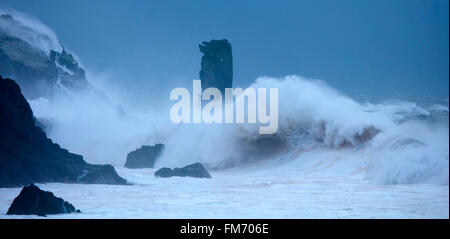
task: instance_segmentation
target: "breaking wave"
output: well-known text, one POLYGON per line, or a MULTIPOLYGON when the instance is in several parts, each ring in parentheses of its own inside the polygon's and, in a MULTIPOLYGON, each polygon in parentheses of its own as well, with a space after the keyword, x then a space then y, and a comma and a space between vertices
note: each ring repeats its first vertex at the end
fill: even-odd
MULTIPOLYGON (((449 165, 448 130, 448 106, 434 105, 428 108, 423 108, 412 102, 398 101, 389 101, 378 104, 362 104, 342 95, 322 82, 302 78, 298 76, 288 76, 280 79, 265 77, 257 79, 251 87, 277 87, 279 91, 279 124, 277 133, 270 135, 260 135, 258 124, 189 124, 173 125, 170 121, 168 112, 135 112, 123 109, 120 105, 104 99, 95 91, 77 95, 30 101, 37 118, 50 121, 47 131, 51 138, 70 150, 84 155, 86 160, 101 163, 111 163, 120 167, 125 163, 126 154, 144 144, 151 145, 158 143, 165 143, 166 151, 156 163, 156 167, 168 166, 177 167, 196 162, 201 162, 214 171, 259 162, 267 162, 281 158, 290 158, 279 163, 303 160, 301 152, 317 153, 317 160, 323 159, 325 150, 330 158, 352 158, 358 162, 347 167, 361 168, 360 177, 382 184, 427 183, 448 185, 449 165)), ((320 176, 320 170, 314 174, 320 176)))
MULTIPOLYGON (((448 106, 433 104, 427 109, 419 106, 415 103, 397 100, 384 102, 379 104, 359 103, 339 93, 319 80, 310 80, 297 76, 289 76, 282 78, 261 77, 251 87, 258 88, 279 88, 279 125, 277 133, 273 135, 260 135, 258 125, 252 124, 230 125, 181 125, 173 135, 167 139, 167 150, 159 162, 160 166, 176 166, 199 161, 215 169, 221 169, 262 160, 273 160, 279 158, 290 158, 291 160, 302 161, 301 151, 317 152, 317 161, 323 156, 323 150, 328 151, 327 156, 335 154, 342 158, 357 157, 357 164, 348 167, 362 168, 360 176, 381 184, 428 183, 448 185, 449 166, 448 131, 448 106), (437 114, 440 120, 436 121, 437 114)), ((319 169, 316 176, 321 176, 319 169)))
MULTIPOLYGON (((123 104, 123 97, 110 90, 115 86, 101 83, 103 78, 88 74, 88 79, 95 87, 76 94, 65 92, 53 96, 30 101, 34 114, 44 126, 49 137, 71 151, 84 155, 87 161, 123 166, 127 153, 145 144, 165 143, 166 149, 156 166, 183 166, 189 163, 201 162, 211 169, 218 170, 257 163, 277 162, 266 167, 273 167, 294 162, 301 169, 311 169, 311 165, 303 161, 327 161, 332 169, 337 159, 345 164, 333 169, 331 174, 348 176, 349 169, 359 177, 382 184, 425 183, 449 185, 449 157, 448 98, 438 102, 429 102, 397 100, 387 100, 380 103, 360 102, 341 94, 321 81, 308 79, 293 75, 280 78, 260 77, 250 87, 258 88, 279 88, 279 124, 277 134, 260 136, 258 124, 192 124, 174 125, 170 122, 169 111, 172 104, 167 98, 153 104, 167 105, 165 113, 152 111, 151 104, 146 112, 130 110, 132 106, 123 104)), ((2 28, 8 30, 11 35, 19 38, 38 48, 48 52, 53 49, 61 51, 62 47, 53 31, 42 23, 22 13, 14 12, 14 18, 19 22, 11 23, 4 19, 0 23, 2 28)), ((317 177, 329 172, 325 170, 310 170, 317 177)), ((11 12, 0 11, 0 15, 11 12)))

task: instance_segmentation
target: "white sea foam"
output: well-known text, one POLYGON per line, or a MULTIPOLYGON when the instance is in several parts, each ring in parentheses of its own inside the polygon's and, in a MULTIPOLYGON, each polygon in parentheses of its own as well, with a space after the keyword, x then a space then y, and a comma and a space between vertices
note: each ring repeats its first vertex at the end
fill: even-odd
MULTIPOLYGON (((73 152, 84 155, 87 161, 99 163, 110 163, 116 166, 124 165, 127 153, 145 144, 165 143, 166 151, 157 162, 157 166, 183 166, 189 163, 200 162, 212 169, 219 170, 232 167, 242 167, 250 163, 260 162, 267 163, 282 158, 299 162, 307 172, 316 162, 334 162, 338 159, 355 159, 346 166, 341 164, 332 170, 314 170, 314 174, 352 172, 356 170, 361 177, 380 184, 427 183, 448 185, 449 177, 448 116, 448 103, 433 103, 425 107, 419 102, 395 100, 387 100, 380 103, 359 103, 326 85, 323 81, 308 79, 293 75, 280 78, 260 77, 249 87, 260 88, 279 88, 279 124, 277 133, 269 136, 259 134, 259 124, 188 125, 173 125, 169 116, 170 105, 169 96, 156 102, 149 102, 147 112, 133 111, 129 104, 123 103, 123 96, 133 93, 115 89, 103 76, 87 75, 94 88, 75 94, 70 92, 56 93, 52 98, 29 101, 36 116, 49 126, 45 132, 57 143, 73 152), (156 104, 167 105, 167 111, 155 112, 151 107, 156 104), (309 152, 310 158, 306 159, 303 152, 309 152)), ((15 11, 0 10, 0 14, 9 13, 19 22, 19 27, 14 27, 0 20, 0 26, 11 34, 44 51, 63 50, 53 30, 31 17, 15 11)))
MULTIPOLYGON (((196 162, 204 163, 211 169, 220 169, 234 167, 257 161, 269 160, 287 155, 294 150, 327 150, 333 152, 348 149, 359 151, 360 164, 348 167, 363 167, 364 176, 376 183, 388 184, 405 183, 431 183, 448 185, 448 115, 446 124, 428 125, 426 120, 418 121, 410 115, 427 117, 431 114, 428 110, 411 103, 405 102, 374 104, 360 104, 350 98, 340 94, 322 82, 305 79, 294 75, 279 79, 266 77, 257 79, 251 87, 277 87, 279 91, 279 128, 277 133, 270 136, 260 135, 256 124, 194 124, 174 125, 170 123, 169 114, 165 112, 126 112, 116 103, 95 91, 69 97, 65 94, 54 99, 42 99, 30 102, 37 118, 49 119, 52 125, 47 131, 50 137, 63 146, 77 153, 83 154, 88 161, 123 165, 127 153, 145 144, 165 143, 166 151, 157 162, 157 167, 167 166, 177 167, 196 162)), ((354 157, 354 154, 340 154, 339 157, 354 157)), ((301 156, 293 160, 303 160, 301 156)))

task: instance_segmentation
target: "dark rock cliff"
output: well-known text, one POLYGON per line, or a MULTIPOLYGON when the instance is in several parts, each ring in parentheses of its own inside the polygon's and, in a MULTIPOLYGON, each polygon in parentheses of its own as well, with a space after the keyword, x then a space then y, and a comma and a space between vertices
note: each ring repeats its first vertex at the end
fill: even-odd
POLYGON ((36 30, 26 26, 12 16, 4 14, 0 16, 0 74, 9 78, 15 79, 22 89, 23 93, 28 99, 32 99, 49 96, 58 88, 63 87, 68 90, 74 92, 87 88, 89 86, 84 69, 82 69, 76 59, 62 47, 61 43, 57 43, 59 49, 48 49, 42 46, 51 41, 50 37, 36 30))
POLYGON ((31 109, 28 103, 22 94, 18 85, 13 80, 7 79, 3 79, 0 75, 0 187, 16 187, 36 183, 52 182, 69 183, 117 184, 127 184, 126 180, 120 177, 111 165, 92 165, 84 161, 82 156, 71 153, 51 141, 41 129, 37 126, 31 109))

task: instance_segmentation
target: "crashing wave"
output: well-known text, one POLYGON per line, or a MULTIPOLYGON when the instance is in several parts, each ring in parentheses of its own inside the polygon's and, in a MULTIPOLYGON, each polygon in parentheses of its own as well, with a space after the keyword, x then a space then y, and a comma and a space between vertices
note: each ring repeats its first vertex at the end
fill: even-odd
POLYGON ((217 125, 191 124, 175 126, 167 123, 170 114, 149 112, 124 114, 108 100, 95 91, 76 93, 88 85, 84 71, 76 57, 65 50, 51 30, 41 23, 22 14, 0 11, 0 74, 16 79, 28 98, 35 114, 41 119, 53 121, 50 127, 46 130, 50 137, 73 151, 81 153, 90 161, 123 165, 126 154, 138 145, 164 142, 167 149, 155 166, 179 167, 200 161, 211 169, 222 169, 262 162, 300 162, 298 173, 310 172, 316 176, 324 175, 325 171, 300 163, 306 160, 329 163, 331 169, 336 161, 353 162, 345 165, 346 171, 339 168, 332 170, 333 175, 351 171, 375 183, 386 184, 413 183, 428 183, 448 185, 449 179, 448 118, 448 102, 433 102, 424 106, 419 101, 387 101, 380 103, 358 102, 337 92, 321 81, 307 79, 294 75, 281 78, 260 77, 250 88, 279 88, 279 124, 277 134, 260 136, 258 124, 227 124, 217 125), (71 97, 61 97, 59 92, 56 97, 46 99, 41 98, 52 94, 55 88, 60 92, 67 92, 71 97), (308 153, 308 159, 304 157, 304 152, 308 153))
POLYGON ((260 135, 257 124, 224 125, 180 125, 166 141, 167 151, 157 163, 161 166, 176 166, 198 161, 213 169, 222 169, 258 161, 286 158, 297 161, 304 160, 299 154, 291 152, 317 152, 318 161, 324 149, 331 155, 336 154, 336 158, 353 158, 356 154, 346 152, 357 152, 358 168, 364 168, 362 176, 376 183, 386 184, 407 183, 425 183, 448 184, 448 119, 444 130, 431 128, 423 122, 411 120, 419 115, 425 115, 429 112, 413 104, 386 103, 382 104, 361 104, 337 92, 320 81, 307 79, 297 76, 289 76, 282 78, 261 77, 249 87, 260 88, 279 88, 279 124, 277 133, 272 135, 260 135), (436 134, 436 130, 441 134, 436 134))
POLYGON ((78 59, 71 53, 65 50, 52 30, 38 21, 22 13, 11 11, 0 10, 0 73, 3 77, 7 77, 15 79, 21 87, 24 94, 28 99, 35 99, 41 97, 49 97, 56 91, 62 88, 69 91, 74 92, 88 88, 89 84, 86 79, 86 75, 85 70, 81 67, 78 59))

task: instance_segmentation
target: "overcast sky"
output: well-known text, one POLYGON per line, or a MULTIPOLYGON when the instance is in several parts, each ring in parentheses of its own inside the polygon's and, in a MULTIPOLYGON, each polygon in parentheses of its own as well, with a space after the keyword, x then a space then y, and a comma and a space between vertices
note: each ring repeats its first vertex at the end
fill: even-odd
POLYGON ((198 78, 201 55, 197 47, 200 41, 227 38, 233 46, 235 78, 235 85, 244 87, 250 84, 257 76, 280 76, 292 74, 321 79, 343 92, 369 94, 384 92, 396 92, 418 94, 429 93, 448 97, 449 87, 449 3, 444 0, 419 0, 289 1, 196 0, 188 1, 108 0, 0 0, 0 6, 8 7, 34 16, 54 30, 64 45, 77 54, 88 68, 95 72, 111 71, 116 81, 139 95, 149 94, 159 87, 170 87, 198 78))

